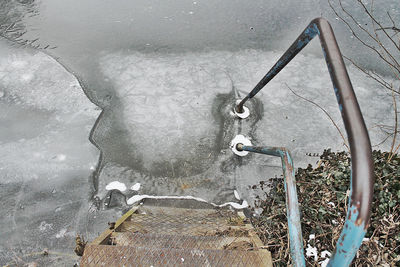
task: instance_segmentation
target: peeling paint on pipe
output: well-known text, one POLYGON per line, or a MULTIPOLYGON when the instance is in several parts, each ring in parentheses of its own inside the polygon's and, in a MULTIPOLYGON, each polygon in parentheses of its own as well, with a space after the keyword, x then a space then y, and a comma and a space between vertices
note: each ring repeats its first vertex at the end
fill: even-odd
MULTIPOLYGON (((248 95, 236 106, 236 110, 240 112, 243 108, 244 103, 249 99, 253 97, 271 80, 317 35, 319 35, 320 41, 342 117, 344 123, 350 146, 352 172, 352 176, 350 184, 351 192, 349 199, 349 208, 344 228, 337 243, 335 252, 327 266, 348 266, 353 259, 360 245, 369 225, 373 193, 374 177, 371 145, 367 129, 338 45, 332 29, 328 21, 323 18, 317 18, 312 21, 277 62, 248 95)), ((290 251, 297 251, 298 248, 295 249, 290 251)), ((291 256, 295 259, 294 255, 291 256)))
POLYGON ((240 150, 280 157, 281 159, 284 178, 284 186, 286 194, 286 207, 287 213, 290 245, 291 255, 296 266, 305 266, 305 260, 304 255, 303 242, 300 219, 300 213, 297 195, 294 165, 290 152, 286 148, 280 147, 265 147, 245 146, 239 143, 236 149, 240 150))

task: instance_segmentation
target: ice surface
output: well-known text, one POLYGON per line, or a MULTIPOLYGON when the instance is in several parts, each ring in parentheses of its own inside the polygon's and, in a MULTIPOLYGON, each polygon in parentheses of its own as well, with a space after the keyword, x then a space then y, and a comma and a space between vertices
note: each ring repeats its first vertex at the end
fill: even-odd
MULTIPOLYGON (((222 67, 214 66, 206 58, 196 59, 196 55, 189 55, 183 58, 179 55, 173 56, 155 54, 151 55, 135 54, 106 55, 100 63, 103 67, 107 79, 113 83, 117 96, 121 100, 122 119, 128 131, 132 134, 129 140, 133 149, 138 152, 136 160, 141 162, 145 170, 156 169, 158 165, 168 161, 172 165, 165 168, 171 169, 174 161, 184 161, 191 165, 195 161, 199 161, 199 157, 210 158, 209 154, 213 152, 219 130, 212 113, 212 104, 218 94, 228 94, 231 90, 231 82, 222 67)), ((189 171, 183 174, 181 169, 171 170, 172 175, 190 175, 198 170, 189 171)))
MULTIPOLYGON (((346 55, 360 60, 379 71, 384 70, 371 53, 367 54, 334 15, 325 0, 287 1, 189 1, 177 0, 172 3, 159 0, 109 1, 105 0, 71 1, 10 1, 0 4, 1 35, 14 43, 0 40, 0 199, 4 205, 0 213, 1 239, 7 241, 0 244, 0 263, 4 264, 18 257, 47 248, 61 252, 66 256, 54 256, 47 265, 71 265, 75 234, 82 233, 91 241, 109 222, 114 220, 134 202, 146 197, 191 198, 220 205, 230 205, 239 208, 252 205, 257 196, 266 197, 260 189, 253 190, 251 186, 272 177, 281 175, 280 159, 251 153, 242 159, 234 155, 228 146, 235 135, 242 134, 255 145, 284 146, 292 151, 296 168, 314 162, 319 158, 305 155, 321 152, 326 146, 338 151, 345 149, 340 135, 321 110, 293 94, 288 88, 324 107, 344 132, 333 91, 319 45, 316 40, 292 62, 253 100, 247 103, 251 113, 248 119, 240 121, 231 116, 233 103, 253 87, 312 18, 323 15, 331 21, 342 50, 346 55), (37 51, 11 47, 15 43, 40 47, 53 58, 37 51), (104 109, 92 132, 91 139, 102 152, 89 142, 88 136, 100 111, 87 98, 104 109), (123 192, 108 186, 113 180, 132 188, 123 192), (68 67, 69 73, 59 62, 68 67)), ((393 109, 390 95, 351 66, 349 72, 374 145, 387 138, 382 125, 393 125, 393 109)), ((378 16, 386 16, 386 8, 396 20, 399 16, 398 0, 386 0, 376 12, 378 16)), ((364 22, 362 14, 350 0, 343 3, 364 22)), ((373 148, 388 148, 390 140, 373 148)))
MULTIPOLYGON (((1 149, 2 199, 5 204, 1 224, 12 226, 1 235, 11 241, 2 247, 3 258, 10 259, 13 250, 23 248, 24 253, 51 246, 61 250, 71 251, 75 234, 83 230, 91 238, 101 230, 101 223, 118 213, 111 214, 104 210, 99 213, 90 213, 89 194, 97 186, 97 200, 103 203, 105 207, 123 207, 146 198, 184 198, 188 195, 221 206, 229 205, 235 208, 242 208, 252 204, 259 192, 249 187, 281 173, 280 160, 262 155, 251 154, 241 159, 234 156, 228 144, 239 132, 250 138, 254 145, 285 146, 292 150, 296 167, 318 160, 305 153, 319 153, 323 148, 344 149, 340 136, 327 118, 319 109, 291 93, 288 86, 304 97, 310 98, 325 108, 342 129, 341 119, 324 61, 319 57, 301 54, 274 80, 248 106, 252 111, 248 121, 239 121, 230 113, 236 94, 243 96, 265 73, 281 53, 255 50, 160 54, 156 53, 121 52, 104 54, 98 59, 102 76, 115 91, 115 102, 110 107, 113 111, 102 117, 95 131, 101 134, 109 129, 108 120, 117 119, 120 127, 119 132, 126 139, 124 146, 110 146, 104 156, 97 182, 88 181, 98 158, 98 151, 87 139, 99 111, 87 100, 75 78, 52 59, 42 53, 10 48, 3 42, 4 55, 0 61, 1 84, 2 124, 7 126, 1 137, 1 149), (126 185, 140 183, 140 196, 133 190, 122 192, 107 189, 107 185, 116 180, 126 185), (237 194, 244 200, 240 203, 236 201, 237 194)), ((349 71, 374 144, 379 143, 385 136, 375 124, 390 124, 393 120, 390 106, 380 104, 391 96, 350 66, 349 71)), ((111 145, 119 141, 119 136, 114 134, 114 139, 106 139, 111 145)))
MULTIPOLYGON (((170 2, 159 0, 116 0, 111 2, 107 0, 69 0, 54 0, 50 1, 32 2, 39 15, 23 17, 24 22, 28 25, 28 32, 23 36, 29 40, 40 39, 34 42, 44 48, 47 44, 60 50, 69 50, 74 59, 80 60, 82 56, 98 51, 122 48, 137 50, 143 49, 154 51, 163 48, 176 50, 213 48, 220 49, 246 49, 251 48, 271 50, 289 46, 297 35, 302 31, 311 20, 317 17, 325 17, 331 22, 345 55, 369 65, 372 69, 383 69, 375 63, 379 60, 376 55, 360 48, 360 44, 334 13, 326 0, 305 0, 301 1, 285 0, 254 0, 250 1, 230 0, 209 0, 195 1, 177 0, 170 2)), ((392 26, 386 12, 390 12, 393 19, 399 22, 400 14, 397 0, 379 1, 379 7, 374 8, 374 14, 386 26, 392 26)), ((343 5, 361 25, 371 26, 370 19, 364 13, 360 4, 351 0, 341 0, 343 5)), ((347 17, 341 10, 337 0, 331 2, 343 17, 347 17)), ((314 44, 314 50, 319 52, 319 44, 314 44)), ((354 27, 358 34, 362 31, 354 27)), ((18 9, 24 9, 24 5, 18 9)))
POLYGON ((76 79, 53 59, 43 53, 26 49, 11 48, 8 42, 0 39, 0 90, 2 94, 0 101, 0 169, 0 200, 3 206, 0 212, 1 237, 3 241, 0 247, 0 263, 5 264, 12 259, 17 251, 22 255, 27 253, 38 252, 46 247, 60 249, 71 246, 77 231, 77 226, 80 219, 80 209, 88 209, 88 194, 91 189, 88 179, 91 173, 90 167, 96 164, 99 154, 97 150, 88 140, 88 135, 100 111, 86 98, 76 79))
MULTIPOLYGON (((114 107, 121 116, 122 131, 135 151, 134 155, 126 154, 125 158, 132 164, 112 161, 106 163, 99 177, 99 197, 103 199, 106 193, 102 187, 117 176, 126 184, 139 180, 142 186, 142 192, 154 195, 189 194, 217 203, 235 199, 231 190, 236 188, 243 198, 251 202, 255 194, 249 186, 281 174, 280 160, 261 155, 251 155, 239 164, 228 147, 234 136, 236 124, 226 111, 234 101, 234 90, 242 94, 252 88, 281 54, 277 52, 266 52, 258 50, 246 50, 236 52, 217 51, 200 53, 164 54, 119 53, 106 55, 100 60, 101 68, 106 78, 115 89, 120 105, 114 107), (217 102, 218 97, 223 97, 227 102, 217 102)), ((289 87, 299 94, 319 104, 328 112, 346 137, 325 62, 322 58, 311 55, 298 55, 257 97, 263 105, 253 111, 262 119, 250 127, 242 127, 241 133, 251 138, 253 145, 284 146, 291 150, 296 168, 316 162, 318 158, 305 155, 319 153, 325 148, 336 150, 346 149, 340 135, 328 117, 317 107, 299 98, 290 91, 289 87)), ((375 126, 379 124, 391 124, 393 119, 390 106, 381 105, 382 101, 390 101, 390 94, 350 66, 349 71, 374 145, 380 143, 387 135, 375 126)), ((388 141, 379 147, 389 147, 388 141)), ((110 153, 124 153, 116 150, 110 153)))

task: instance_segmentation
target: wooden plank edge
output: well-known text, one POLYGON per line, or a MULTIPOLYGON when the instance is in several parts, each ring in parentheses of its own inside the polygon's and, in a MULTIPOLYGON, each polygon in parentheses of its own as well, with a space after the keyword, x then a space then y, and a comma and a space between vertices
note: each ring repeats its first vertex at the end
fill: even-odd
POLYGON ((114 229, 107 229, 100 234, 96 239, 89 244, 90 245, 106 245, 106 243, 111 234, 116 231, 119 230, 120 226, 133 215, 133 213, 137 211, 138 207, 139 206, 135 206, 118 219, 115 224, 114 229))

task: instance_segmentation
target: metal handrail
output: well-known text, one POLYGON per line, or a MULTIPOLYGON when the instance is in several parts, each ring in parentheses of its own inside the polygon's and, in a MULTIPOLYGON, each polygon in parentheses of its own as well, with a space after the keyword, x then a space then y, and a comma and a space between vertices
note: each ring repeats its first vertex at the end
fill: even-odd
MULTIPOLYGON (((254 96, 271 80, 317 35, 319 35, 320 41, 338 103, 349 141, 351 157, 351 175, 349 203, 345 224, 337 243, 335 250, 327 266, 348 266, 353 259, 365 235, 369 224, 373 194, 374 176, 371 144, 366 126, 349 77, 341 54, 332 29, 328 21, 323 18, 317 18, 312 21, 290 47, 270 70, 260 81, 255 87, 235 108, 238 113, 243 112, 243 106, 246 101, 254 96)), ((292 239, 297 239, 298 233, 291 231, 289 227, 291 253, 296 266, 305 266, 303 251, 302 242, 292 241, 292 239), (301 251, 302 256, 298 255, 301 251)), ((269 148, 260 148, 248 147, 242 146, 243 150, 261 153, 263 149, 271 150, 269 148)), ((289 226, 292 219, 288 209, 288 216, 289 226)), ((294 190, 295 198, 297 201, 297 194, 294 190)))
POLYGON ((274 156, 281 158, 284 181, 284 186, 286 194, 286 200, 288 224, 291 255, 296 266, 305 266, 305 261, 303 249, 303 242, 300 218, 300 213, 297 195, 294 164, 290 153, 285 147, 265 147, 245 146, 239 143, 236 147, 238 151, 246 151, 274 156))

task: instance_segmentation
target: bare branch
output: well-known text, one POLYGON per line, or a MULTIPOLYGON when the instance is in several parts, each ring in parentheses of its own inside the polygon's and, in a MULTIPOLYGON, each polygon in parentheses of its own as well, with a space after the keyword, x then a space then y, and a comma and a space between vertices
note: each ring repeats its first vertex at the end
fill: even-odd
MULTIPOLYGON (((382 57, 381 53, 377 51, 375 47, 373 48, 379 55, 382 58, 390 65, 395 69, 398 70, 400 69, 400 65, 397 61, 390 53, 383 44, 366 29, 362 26, 362 24, 357 21, 352 14, 347 11, 344 7, 342 3, 342 0, 338 0, 339 4, 342 10, 346 15, 350 17, 354 24, 365 33, 383 49, 387 55, 391 58, 392 62, 387 61, 387 59, 382 57), (393 66, 394 63, 397 66, 393 66)), ((363 3, 361 3, 369 16, 372 16, 363 3)), ((354 35, 354 31, 351 26, 347 23, 346 23, 350 28, 353 33, 354 35)), ((358 41, 359 40, 361 39, 357 37, 358 41)), ((365 45, 365 42, 361 42, 365 45)), ((360 0, 356 1, 360 2, 360 0)), ((380 25, 379 23, 378 21, 378 25, 380 25)), ((372 46, 366 45, 370 47, 372 46)), ((374 18, 373 19, 376 21, 374 18)), ((397 49, 397 44, 396 47, 397 49)))
MULTIPOLYGON (((357 0, 362 6, 364 10, 367 14, 380 28, 384 28, 380 23, 368 10, 365 5, 361 0, 357 0)), ((398 50, 400 50, 400 46, 397 45, 394 41, 389 35, 385 29, 382 29, 382 30, 388 38, 398 50)))
POLYGON ((396 27, 392 26, 394 27, 388 27, 378 28, 375 30, 386 30, 386 29, 400 32, 400 29, 396 27))
POLYGON ((285 84, 292 93, 296 96, 316 106, 320 109, 326 114, 329 119, 333 124, 339 133, 341 137, 343 140, 343 142, 349 152, 349 147, 345 138, 342 132, 338 126, 328 112, 322 107, 318 104, 309 99, 306 98, 296 93, 289 85, 285 83, 285 84))
MULTIPOLYGON (((386 63, 396 69, 396 67, 384 57, 381 54, 376 48, 368 44, 359 37, 358 34, 356 34, 352 27, 343 17, 339 15, 335 8, 332 6, 331 1, 332 0, 328 0, 328 2, 331 8, 335 14, 342 22, 346 24, 347 27, 355 38, 365 46, 372 50, 373 51, 386 63)), ((399 71, 400 73, 400 70, 399 71)))
POLYGON ((388 11, 387 10, 387 14, 389 18, 393 24, 394 28, 396 26, 395 23, 395 22, 388 11))
POLYGON ((343 55, 344 58, 349 61, 358 69, 383 86, 387 89, 395 93, 400 95, 400 92, 397 91, 390 86, 390 84, 385 81, 378 73, 374 72, 373 71, 371 75, 371 71, 369 71, 359 65, 353 60, 343 55))
POLYGON ((396 139, 398 131, 398 121, 397 106, 397 102, 394 94, 392 90, 392 95, 394 108, 395 120, 394 132, 394 136, 392 140, 391 150, 390 151, 390 155, 388 159, 388 163, 391 160, 394 154, 393 155, 393 150, 396 143, 396 139))
POLYGON ((388 139, 393 136, 393 133, 392 133, 390 134, 389 134, 380 142, 377 144, 371 146, 373 147, 377 147, 381 145, 387 141, 387 139, 388 139))

